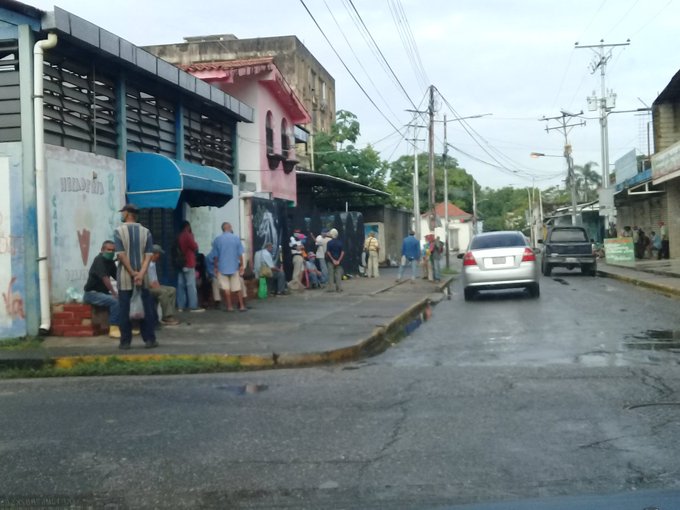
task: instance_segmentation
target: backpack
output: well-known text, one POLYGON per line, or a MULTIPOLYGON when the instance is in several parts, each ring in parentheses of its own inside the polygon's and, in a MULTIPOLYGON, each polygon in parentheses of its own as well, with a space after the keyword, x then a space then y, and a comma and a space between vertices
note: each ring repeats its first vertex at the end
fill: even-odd
POLYGON ((186 258, 180 247, 178 239, 174 240, 171 251, 172 262, 175 269, 181 270, 185 266, 186 262, 186 258))

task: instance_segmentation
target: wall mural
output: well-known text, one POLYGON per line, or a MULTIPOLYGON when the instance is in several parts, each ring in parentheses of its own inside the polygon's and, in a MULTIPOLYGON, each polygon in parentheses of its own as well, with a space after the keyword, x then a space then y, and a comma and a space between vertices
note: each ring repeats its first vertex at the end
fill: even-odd
POLYGON ((124 162, 115 159, 47 145, 46 153, 48 176, 48 187, 52 192, 49 200, 51 224, 51 250, 49 255, 51 271, 51 296, 54 303, 65 301, 67 289, 72 288, 82 291, 92 261, 99 252, 103 240, 112 239, 114 229, 119 223, 119 210, 124 202, 124 162))
POLYGON ((252 242, 253 254, 263 248, 266 244, 272 242, 274 249, 273 257, 276 262, 283 252, 284 265, 287 267, 290 262, 290 255, 289 250, 282 249, 288 246, 287 237, 288 239, 286 224, 286 206, 284 201, 252 198, 252 242))

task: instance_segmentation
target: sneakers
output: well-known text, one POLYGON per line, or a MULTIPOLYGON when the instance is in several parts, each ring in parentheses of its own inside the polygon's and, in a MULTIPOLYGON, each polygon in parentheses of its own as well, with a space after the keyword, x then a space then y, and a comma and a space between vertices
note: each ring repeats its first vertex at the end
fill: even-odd
POLYGON ((130 344, 120 344, 119 347, 120 350, 130 350, 131 348, 130 344))
POLYGON ((188 310, 192 313, 199 313, 207 311, 204 309, 206 308, 197 308, 193 309, 188 310))
POLYGON ((112 338, 118 339, 121 337, 121 333, 119 327, 116 325, 110 325, 109 332, 109 337, 112 338))
POLYGON ((155 348, 159 346, 159 344, 158 342, 154 340, 153 342, 145 343, 145 348, 148 349, 155 348))
POLYGON ((180 324, 179 320, 173 317, 169 317, 169 318, 164 319, 161 321, 164 326, 175 326, 180 324))
POLYGON ((138 328, 133 328, 132 331, 132 335, 139 335, 141 334, 141 330, 138 328))

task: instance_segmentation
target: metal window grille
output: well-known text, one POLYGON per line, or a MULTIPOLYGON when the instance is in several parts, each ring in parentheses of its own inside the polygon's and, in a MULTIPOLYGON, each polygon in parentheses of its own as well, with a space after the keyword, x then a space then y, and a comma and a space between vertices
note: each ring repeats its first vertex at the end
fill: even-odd
POLYGON ((19 75, 18 42, 15 39, 14 40, 0 41, 0 142, 19 141, 21 139, 20 98, 19 75))
POLYGON ((127 138, 128 150, 138 152, 156 152, 174 158, 176 157, 176 141, 175 108, 173 103, 142 89, 134 84, 128 83, 126 87, 126 100, 127 138))
POLYGON ((89 65, 66 56, 56 51, 51 51, 45 54, 44 71, 44 102, 45 142, 51 144, 112 157, 117 157, 117 140, 116 97, 114 80, 93 63, 89 65))
POLYGON ((235 122, 226 117, 218 118, 207 111, 199 111, 186 108, 184 116, 184 128, 185 160, 207 166, 212 166, 221 170, 234 180, 234 164, 233 137, 235 122))

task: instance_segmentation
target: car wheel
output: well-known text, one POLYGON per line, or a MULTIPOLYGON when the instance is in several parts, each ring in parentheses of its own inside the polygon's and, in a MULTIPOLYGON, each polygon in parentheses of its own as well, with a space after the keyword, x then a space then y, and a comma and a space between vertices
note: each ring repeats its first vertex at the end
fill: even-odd
POLYGON ((589 270, 589 275, 594 277, 597 276, 597 265, 598 264, 594 263, 590 265, 589 270))
POLYGON ((534 298, 539 298, 540 296, 540 287, 538 283, 533 283, 535 284, 532 284, 527 288, 531 297, 534 298))
POLYGON ((473 289, 467 288, 465 288, 464 291, 464 297, 465 301, 471 301, 474 297, 476 293, 473 289))
POLYGON ((543 275, 549 277, 551 273, 552 267, 551 268, 550 264, 544 263, 543 266, 543 275))

